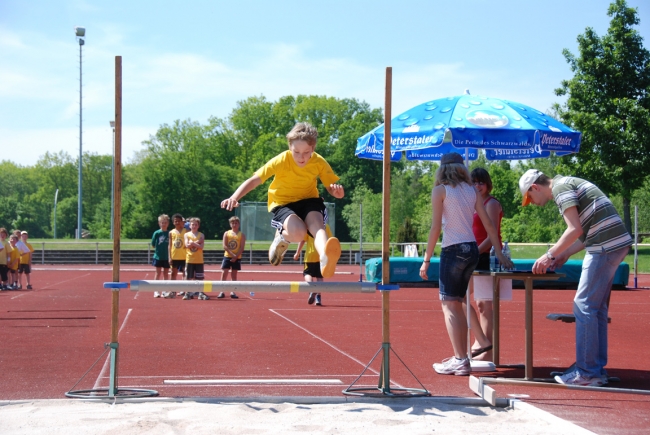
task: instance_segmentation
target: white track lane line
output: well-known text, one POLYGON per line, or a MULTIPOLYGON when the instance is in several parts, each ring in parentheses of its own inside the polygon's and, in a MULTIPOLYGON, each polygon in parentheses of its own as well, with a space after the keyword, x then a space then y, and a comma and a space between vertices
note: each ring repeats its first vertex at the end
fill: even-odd
MULTIPOLYGON (((107 356, 106 360, 98 377, 94 385, 93 389, 97 389, 100 388, 101 378, 105 376, 107 370, 109 369, 110 365, 110 351, 107 356)), ((132 309, 129 309, 120 328, 118 332, 118 336, 119 338, 119 333, 123 330, 132 311, 132 309)))
MULTIPOLYGON (((32 291, 44 290, 52 288, 54 286, 60 285, 60 284, 72 281, 77 280, 86 276, 88 276, 91 274, 86 274, 84 275, 78 276, 74 278, 58 282, 44 287, 40 289, 35 289, 32 291)), ((14 299, 28 294, 30 293, 21 293, 17 295, 12 297, 11 299, 14 299)))
POLYGON ((212 385, 225 384, 229 385, 254 384, 280 384, 303 385, 324 384, 333 385, 331 384, 342 385, 342 381, 338 379, 205 379, 201 380, 195 379, 186 380, 172 379, 166 379, 162 383, 173 385, 212 385))
MULTIPOLYGON (((307 329, 272 309, 268 310, 275 314, 297 327, 301 329, 313 337, 320 341, 329 346, 338 352, 354 361, 360 365, 365 368, 366 364, 363 363, 359 360, 347 353, 343 351, 327 341, 313 333, 307 329)), ((377 375, 380 373, 370 367, 368 367, 368 371, 370 371, 377 375)), ((390 381, 399 388, 405 388, 394 381, 390 381)))

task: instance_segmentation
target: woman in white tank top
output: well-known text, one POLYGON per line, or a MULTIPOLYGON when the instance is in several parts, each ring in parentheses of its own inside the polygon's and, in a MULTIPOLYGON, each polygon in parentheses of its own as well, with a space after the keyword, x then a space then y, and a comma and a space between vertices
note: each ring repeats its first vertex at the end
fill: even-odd
MULTIPOLYGON (((468 375, 472 370, 467 355, 467 321, 463 305, 469 281, 478 261, 478 249, 472 228, 474 210, 478 214, 491 240, 498 242, 498 234, 483 206, 483 202, 472 185, 469 173, 459 153, 449 153, 442 156, 440 168, 436 171, 434 188, 432 192, 432 207, 433 217, 423 264, 420 270, 420 276, 426 280, 430 261, 441 231, 443 235, 439 277, 440 297, 446 326, 454 352, 453 356, 433 365, 436 372, 442 374, 468 375)), ((506 267, 513 266, 498 249, 497 255, 506 267)), ((484 347, 490 344, 484 335, 480 346, 484 347)))

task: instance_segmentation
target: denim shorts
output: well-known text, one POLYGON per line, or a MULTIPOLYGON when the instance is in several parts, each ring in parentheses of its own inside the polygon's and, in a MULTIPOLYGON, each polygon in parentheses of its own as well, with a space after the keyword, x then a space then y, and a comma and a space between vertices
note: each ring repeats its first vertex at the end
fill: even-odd
POLYGON ((439 284, 440 294, 440 300, 457 301, 462 301, 465 297, 466 293, 472 274, 478 263, 479 254, 476 242, 466 242, 449 246, 442 248, 440 259, 439 284))

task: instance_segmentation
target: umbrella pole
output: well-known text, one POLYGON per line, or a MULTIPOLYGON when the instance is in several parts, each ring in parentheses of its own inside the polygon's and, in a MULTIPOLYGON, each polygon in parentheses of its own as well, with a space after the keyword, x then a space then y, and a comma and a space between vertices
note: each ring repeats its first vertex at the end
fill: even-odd
MULTIPOLYGON (((357 392, 368 390, 370 395, 376 395, 379 390, 379 395, 392 396, 404 395, 409 396, 429 396, 430 394, 418 380, 422 389, 395 388, 391 392, 390 379, 390 352, 396 353, 390 347, 390 289, 395 286, 390 285, 390 181, 391 132, 392 82, 392 67, 386 67, 385 107, 384 130, 383 175, 382 212, 382 284, 380 288, 382 295, 382 345, 380 350, 383 354, 377 390, 362 387, 352 388, 354 383, 343 392, 344 394, 359 395, 367 395, 357 392)), ((368 368, 379 352, 378 351, 364 370, 368 368)), ((411 371, 405 366, 408 371, 415 377, 411 371)))

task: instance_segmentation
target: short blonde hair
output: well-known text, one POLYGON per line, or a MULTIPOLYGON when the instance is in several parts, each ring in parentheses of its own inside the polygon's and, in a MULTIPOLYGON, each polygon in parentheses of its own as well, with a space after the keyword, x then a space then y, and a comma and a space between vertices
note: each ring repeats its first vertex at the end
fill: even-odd
POLYGON ((159 216, 158 219, 159 222, 164 221, 166 221, 165 220, 169 222, 170 220, 169 216, 165 214, 163 214, 159 216))
POLYGON ((301 122, 294 125, 290 132, 286 135, 289 145, 294 141, 299 140, 303 140, 307 142, 312 148, 316 146, 317 139, 318 133, 315 127, 308 123, 304 122, 301 122))
POLYGON ((229 218, 229 223, 235 222, 235 221, 239 222, 240 221, 239 217, 235 216, 233 216, 229 218))
POLYGON ((464 183, 471 184, 470 174, 464 164, 460 163, 450 163, 446 164, 441 164, 435 174, 435 182, 434 186, 443 185, 450 185, 455 187, 464 182, 464 183))
POLYGON ((196 217, 192 217, 187 220, 191 223, 194 222, 197 222, 200 226, 201 221, 200 218, 196 217))

